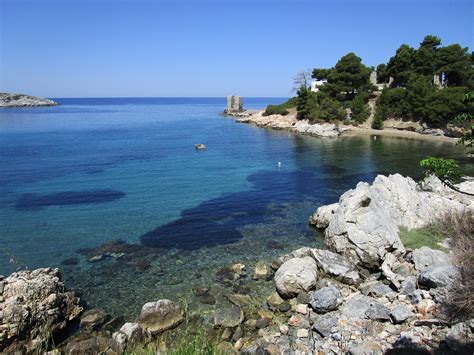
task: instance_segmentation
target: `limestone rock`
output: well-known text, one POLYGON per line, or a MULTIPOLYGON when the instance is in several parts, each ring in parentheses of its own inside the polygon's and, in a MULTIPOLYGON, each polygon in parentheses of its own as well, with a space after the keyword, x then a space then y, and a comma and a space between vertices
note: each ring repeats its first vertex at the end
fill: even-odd
POLYGON ((278 292, 284 297, 290 298, 296 296, 301 291, 308 291, 314 287, 316 283, 318 275, 318 271, 316 263, 314 259, 310 257, 305 257, 301 258, 294 258, 287 261, 275 272, 275 281, 278 292))
POLYGON ((60 332, 65 331, 72 321, 81 314, 82 308, 79 304, 79 298, 72 292, 66 290, 58 269, 43 268, 30 271, 22 271, 13 273, 3 281, 3 293, 0 298, 0 351, 14 342, 19 345, 22 341, 32 352, 46 342, 49 335, 56 335, 60 332), (42 331, 45 327, 49 327, 49 334, 42 331))
POLYGON ((158 334, 166 330, 174 328, 184 320, 185 311, 177 304, 171 300, 163 299, 155 302, 150 302, 143 305, 141 312, 137 320, 137 322, 143 329, 152 334, 158 334))
POLYGON ((323 271, 325 273, 338 279, 342 282, 353 285, 360 284, 361 280, 359 275, 350 261, 346 258, 340 255, 327 250, 316 249, 312 249, 310 254, 315 260, 319 270, 323 271))
POLYGON ((328 226, 333 214, 334 214, 335 210, 339 207, 339 203, 333 203, 333 204, 321 206, 316 211, 310 218, 309 223, 312 225, 316 226, 317 228, 324 229, 328 226))
POLYGON ((338 206, 332 214, 325 232, 326 243, 330 248, 338 253, 347 255, 355 262, 367 267, 377 267, 381 265, 389 251, 396 256, 404 253, 405 249, 398 235, 398 226, 404 226, 410 229, 420 227, 432 222, 449 212, 461 212, 466 210, 467 206, 451 196, 422 190, 411 178, 396 174, 388 176, 378 175, 372 185, 362 182, 357 185, 355 189, 347 191, 340 198, 338 206))
POLYGON ((310 302, 309 302, 311 306, 316 312, 321 313, 325 313, 333 310, 337 308, 342 302, 342 296, 340 291, 335 287, 331 285, 320 289, 316 291, 311 294, 310 302))
POLYGON ((433 267, 449 265, 451 264, 451 261, 449 255, 442 251, 438 250, 434 250, 425 246, 421 247, 421 248, 413 250, 412 255, 412 259, 415 266, 415 269, 419 271, 423 271, 429 268, 433 267))
POLYGON ((22 94, 18 94, 0 93, 0 107, 22 107, 45 106, 55 106, 59 104, 51 100, 22 94))
POLYGON ((455 266, 451 265, 447 265, 443 266, 437 266, 426 269, 421 273, 418 279, 419 284, 429 289, 432 288, 449 286, 453 283, 458 275, 458 271, 455 266))

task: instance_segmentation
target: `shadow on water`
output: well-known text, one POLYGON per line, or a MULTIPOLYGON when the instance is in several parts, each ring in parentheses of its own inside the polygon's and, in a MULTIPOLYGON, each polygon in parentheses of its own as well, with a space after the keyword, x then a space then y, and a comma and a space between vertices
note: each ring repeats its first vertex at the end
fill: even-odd
MULTIPOLYGON (((362 174, 340 175, 343 170, 326 166, 318 170, 308 168, 297 171, 262 171, 251 175, 247 180, 253 184, 253 189, 224 195, 204 202, 196 207, 183 211, 179 219, 159 227, 141 236, 140 241, 145 246, 169 249, 195 250, 204 247, 210 247, 222 244, 236 243, 242 236, 238 228, 251 224, 263 223, 266 218, 279 216, 283 212, 273 207, 286 203, 294 203, 304 201, 311 201, 316 206, 335 202, 342 192, 353 187, 361 180, 370 181, 380 172, 370 172, 362 174), (332 170, 333 174, 323 170, 332 170)), ((305 221, 308 216, 303 216, 301 222, 310 230, 305 221)))
POLYGON ((75 191, 66 191, 44 195, 32 194, 24 194, 16 201, 15 208, 18 210, 38 210, 44 207, 49 206, 74 205, 81 204, 91 204, 111 202, 124 197, 125 193, 117 190, 109 189, 101 189, 97 190, 75 191))

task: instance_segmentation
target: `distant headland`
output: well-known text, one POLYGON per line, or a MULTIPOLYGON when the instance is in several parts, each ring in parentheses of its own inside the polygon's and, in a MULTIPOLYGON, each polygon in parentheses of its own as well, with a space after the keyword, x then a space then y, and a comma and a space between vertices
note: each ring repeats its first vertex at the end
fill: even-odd
POLYGON ((23 94, 0 93, 0 107, 26 107, 49 106, 56 106, 59 104, 49 99, 41 98, 23 94))

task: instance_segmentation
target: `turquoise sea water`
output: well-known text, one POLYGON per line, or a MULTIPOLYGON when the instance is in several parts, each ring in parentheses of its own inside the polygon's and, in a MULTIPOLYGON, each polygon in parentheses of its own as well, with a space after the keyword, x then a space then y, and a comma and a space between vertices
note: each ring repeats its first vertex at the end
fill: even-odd
MULTIPOLYGON (((308 216, 320 205, 335 202, 340 194, 361 180, 370 181, 379 173, 399 173, 419 177, 418 161, 427 154, 462 158, 464 150, 451 144, 382 137, 345 137, 337 139, 321 139, 279 131, 266 130, 243 124, 219 115, 225 106, 225 98, 118 99, 57 99, 61 106, 46 108, 2 109, 0 116, 0 274, 7 274, 17 269, 27 267, 61 266, 69 286, 75 288, 90 305, 103 307, 112 312, 132 316, 142 304, 156 297, 191 298, 190 288, 196 284, 215 285, 215 271, 234 262, 245 262, 250 273, 257 260, 267 261, 297 247, 322 245, 322 237, 307 225, 308 216), (82 251, 117 238, 147 250, 134 256, 90 263, 82 251), (206 143, 206 151, 195 151, 195 143, 206 143), (64 259, 78 259, 72 263, 60 264, 64 259)), ((285 99, 253 99, 244 100, 246 108, 261 108, 270 103, 279 103, 285 99)))

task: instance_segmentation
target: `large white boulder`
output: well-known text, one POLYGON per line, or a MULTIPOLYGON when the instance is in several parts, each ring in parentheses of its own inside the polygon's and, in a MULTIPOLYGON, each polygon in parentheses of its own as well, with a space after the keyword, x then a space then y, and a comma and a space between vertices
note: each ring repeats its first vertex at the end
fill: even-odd
POLYGON ((285 298, 290 298, 296 296, 302 291, 306 292, 312 289, 316 284, 318 276, 318 269, 315 260, 311 257, 307 256, 300 258, 292 258, 282 264, 275 274, 275 281, 278 292, 285 298))
POLYGON ((333 205, 328 206, 313 218, 314 224, 327 225, 325 232, 326 243, 332 250, 348 256, 355 262, 368 267, 378 267, 383 262, 385 254, 390 252, 396 255, 405 252, 404 247, 399 237, 399 225, 410 229, 424 226, 442 217, 447 213, 461 213, 468 207, 465 202, 453 198, 451 194, 438 192, 444 187, 438 185, 433 189, 427 191, 418 186, 413 179, 395 174, 388 176, 378 175, 372 185, 364 182, 359 183, 355 189, 348 191, 341 196, 337 206, 333 205))

